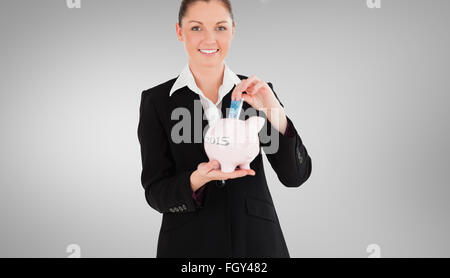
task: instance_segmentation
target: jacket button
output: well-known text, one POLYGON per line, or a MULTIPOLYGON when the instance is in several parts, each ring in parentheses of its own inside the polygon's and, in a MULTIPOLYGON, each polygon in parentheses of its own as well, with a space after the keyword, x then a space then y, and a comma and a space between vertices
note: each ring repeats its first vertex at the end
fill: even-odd
POLYGON ((217 180, 216 181, 216 186, 219 188, 221 188, 225 186, 226 185, 226 181, 224 180, 219 180, 221 181, 217 180))

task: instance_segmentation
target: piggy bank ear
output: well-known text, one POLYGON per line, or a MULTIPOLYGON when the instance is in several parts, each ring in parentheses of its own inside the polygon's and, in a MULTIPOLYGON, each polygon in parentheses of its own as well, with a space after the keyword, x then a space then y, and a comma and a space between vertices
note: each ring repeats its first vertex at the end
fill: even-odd
POLYGON ((246 120, 246 128, 249 129, 255 129, 257 133, 259 133, 263 127, 265 123, 265 119, 262 117, 257 116, 253 116, 246 120))

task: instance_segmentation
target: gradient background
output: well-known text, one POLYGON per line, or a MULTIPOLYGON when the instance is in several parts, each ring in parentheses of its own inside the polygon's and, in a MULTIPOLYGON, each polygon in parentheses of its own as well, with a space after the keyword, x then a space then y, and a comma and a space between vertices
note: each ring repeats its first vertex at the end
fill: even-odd
MULTIPOLYGON (((236 35, 226 61, 234 72, 248 76, 253 74, 274 85, 274 89, 294 123, 313 161, 311 178, 299 188, 287 188, 282 185, 265 157, 266 175, 291 256, 296 257, 368 257, 367 245, 380 245, 382 257, 450 257, 449 148, 450 88, 449 82, 450 48, 450 0, 382 0, 381 9, 368 9, 365 0, 264 0, 233 0, 237 26, 236 35)), ((80 245, 82 257, 154 257, 162 215, 147 205, 140 179, 142 166, 137 132, 140 92, 177 76, 188 60, 183 44, 177 41, 175 29, 180 1, 154 0, 82 0, 81 9, 68 9, 65 0, 1 0, 0 5, 0 128, 0 257, 67 257, 66 247, 73 243, 80 245)))

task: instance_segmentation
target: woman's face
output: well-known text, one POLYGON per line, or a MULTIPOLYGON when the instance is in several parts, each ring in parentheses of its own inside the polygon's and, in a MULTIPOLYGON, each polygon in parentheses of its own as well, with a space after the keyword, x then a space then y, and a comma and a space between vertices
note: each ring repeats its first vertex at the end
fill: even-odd
POLYGON ((231 42, 234 36, 234 32, 235 26, 233 26, 232 20, 228 11, 220 2, 214 0, 209 2, 197 1, 189 7, 185 16, 182 20, 182 28, 177 22, 176 27, 178 40, 184 42, 187 53, 189 57, 189 61, 201 66, 212 67, 217 66, 222 64, 229 50, 231 42), (206 54, 201 52, 201 50, 219 50, 212 54, 206 54))

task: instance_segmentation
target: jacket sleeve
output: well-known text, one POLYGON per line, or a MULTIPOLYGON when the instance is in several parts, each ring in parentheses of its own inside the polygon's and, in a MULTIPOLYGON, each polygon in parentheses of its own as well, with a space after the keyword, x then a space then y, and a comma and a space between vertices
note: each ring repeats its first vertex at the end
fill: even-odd
POLYGON ((195 201, 197 205, 197 207, 203 207, 204 195, 204 191, 207 185, 206 184, 204 185, 195 191, 192 192, 192 197, 195 201))
POLYGON ((141 183, 145 190, 145 196, 146 200, 151 207, 161 213, 180 213, 191 212, 197 210, 197 206, 193 198, 190 183, 190 175, 196 170, 180 171, 176 171, 176 169, 169 146, 169 139, 166 134, 155 107, 155 103, 152 100, 151 91, 143 91, 141 97, 139 122, 138 127, 138 138, 140 143, 142 163, 141 183))
MULTIPOLYGON (((273 148, 271 139, 268 143, 261 143, 261 145, 266 154, 267 159, 276 173, 281 183, 287 187, 298 187, 301 185, 310 177, 312 169, 312 161, 291 119, 287 115, 288 126, 284 135, 274 128, 268 120, 266 114, 262 113, 266 120, 265 127, 262 129, 270 132, 270 139, 273 136, 277 136, 278 140, 278 148, 275 152, 271 151, 266 152, 269 146, 273 148)), ((268 84, 283 108, 285 107, 281 102, 273 89, 273 85, 269 82, 268 84)))

